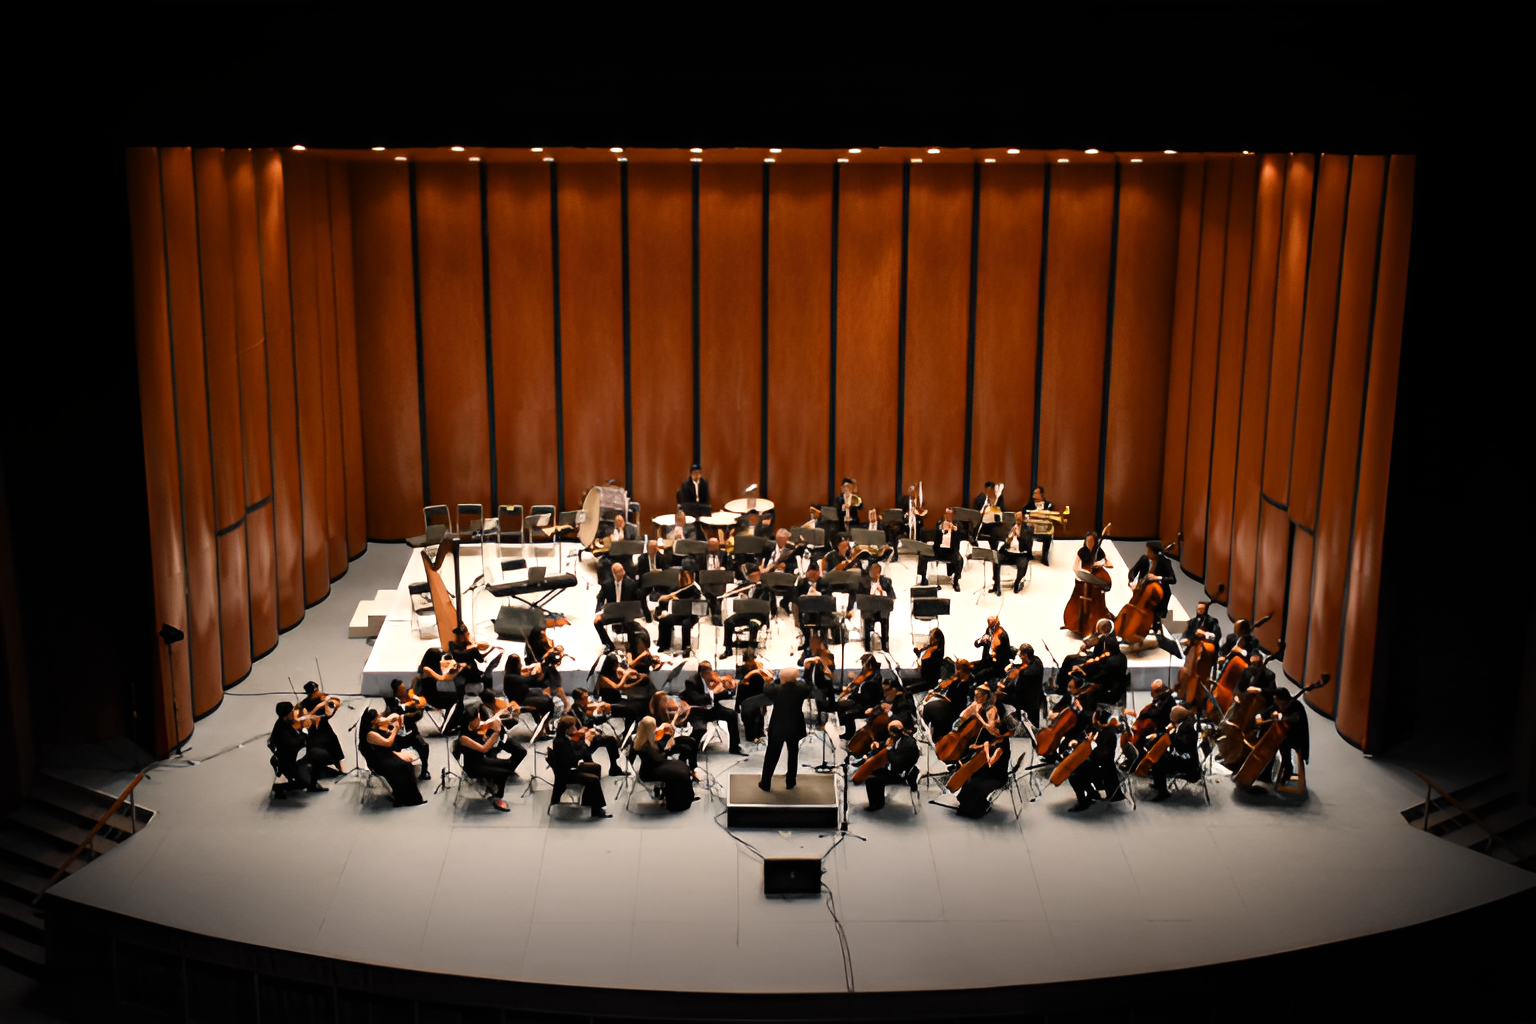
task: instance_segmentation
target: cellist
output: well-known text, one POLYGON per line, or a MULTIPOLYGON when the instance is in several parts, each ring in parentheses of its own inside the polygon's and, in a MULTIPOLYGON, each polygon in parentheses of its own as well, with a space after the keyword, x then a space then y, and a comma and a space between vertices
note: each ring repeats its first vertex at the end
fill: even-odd
MULTIPOLYGON (((957 813, 964 817, 979 818, 990 809, 988 797, 991 792, 1006 784, 1011 756, 1010 738, 1017 729, 1017 723, 1004 706, 998 703, 987 694, 985 709, 980 712, 981 742, 972 748, 987 757, 987 761, 963 785, 957 795, 957 813)), ((987 689, 984 684, 978 687, 978 701, 984 699, 980 694, 987 689)))
POLYGON ((1103 708, 1096 708, 1083 738, 1079 742, 1093 741, 1095 745, 1092 752, 1085 761, 1074 770, 1068 780, 1077 796, 1077 803, 1067 810, 1080 813, 1099 799, 1101 791, 1109 793, 1109 802, 1123 801, 1124 795, 1119 788, 1114 762, 1120 728, 1119 719, 1103 708))
POLYGON ((1197 640, 1209 642, 1218 646, 1222 638, 1222 631, 1219 621, 1208 613, 1210 602, 1201 600, 1196 605, 1196 615, 1190 619, 1182 636, 1182 643, 1186 650, 1197 640))
MULTIPOLYGON (((1079 668, 1090 678, 1098 665, 1121 652, 1120 644, 1113 631, 1113 622, 1108 619, 1101 619, 1096 623, 1094 632, 1085 639, 1079 654, 1070 655, 1063 659, 1057 674, 1058 681, 1073 678, 1073 670, 1079 668)), ((1063 701, 1058 703, 1058 708, 1065 705, 1063 701)))
POLYGON ((1153 632, 1161 636, 1161 622, 1167 613, 1176 579, 1171 561, 1165 553, 1159 541, 1149 541, 1146 545, 1144 554, 1133 564, 1128 573, 1127 582, 1133 591, 1140 580, 1144 578, 1154 579, 1163 586, 1163 595, 1153 613, 1153 632))
POLYGON ((1157 679, 1151 685, 1151 700, 1135 717, 1131 729, 1132 733, 1141 732, 1140 744, 1133 742, 1128 744, 1131 753, 1124 767, 1132 768, 1164 732, 1176 707, 1174 696, 1163 680, 1157 679))
POLYGON ((880 811, 886 803, 885 786, 898 781, 904 781, 915 792, 917 788, 917 762, 919 758, 918 745, 900 719, 892 719, 885 746, 888 752, 886 765, 876 770, 865 782, 869 811, 880 811))
POLYGON ((1166 781, 1172 775, 1194 782, 1201 777, 1197 749, 1198 735, 1193 714, 1188 707, 1176 706, 1171 709, 1169 724, 1164 728, 1170 734, 1170 746, 1151 767, 1151 776, 1153 780, 1153 802, 1161 802, 1170 796, 1166 781))

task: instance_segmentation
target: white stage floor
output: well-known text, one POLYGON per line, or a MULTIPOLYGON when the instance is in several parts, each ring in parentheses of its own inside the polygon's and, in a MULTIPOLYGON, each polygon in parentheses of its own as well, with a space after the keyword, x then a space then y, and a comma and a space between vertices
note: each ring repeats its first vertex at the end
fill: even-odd
MULTIPOLYGON (((548 788, 528 797, 509 786, 512 814, 496 814, 483 800, 435 795, 422 807, 394 810, 353 779, 331 783, 330 793, 269 803, 267 750, 273 705, 319 663, 334 693, 356 688, 368 647, 344 636, 353 607, 397 572, 403 548, 376 544, 212 715, 197 724, 188 767, 162 766, 140 785, 139 801, 157 810, 153 825, 53 888, 53 895, 199 934, 329 957, 449 974, 554 984, 659 990, 839 992, 845 987, 838 933, 824 900, 765 898, 758 859, 715 822, 725 806, 716 795, 677 815, 617 805, 618 779, 605 780, 615 818, 603 821, 547 817, 548 788), (674 938, 676 954, 658 955, 659 936, 674 938)), ((853 793, 852 828, 868 841, 845 840, 826 860, 826 880, 844 927, 857 991, 893 991, 1032 984, 1186 967, 1251 957, 1403 927, 1489 902, 1536 885, 1536 876, 1406 826, 1399 812, 1423 799, 1422 784, 1404 768, 1363 758, 1314 714, 1309 800, 1296 808, 1240 798, 1227 780, 1213 785, 1209 807, 1196 789, 1161 804, 1101 805, 1070 815, 1071 790, 1051 788, 1016 821, 1005 796, 989 817, 971 822, 923 801, 917 814, 897 787, 880 813, 865 812, 862 790, 853 793)), ((767 856, 822 856, 834 842, 813 832, 747 831, 737 834, 767 856)), ((760 757, 710 752, 705 760, 716 777, 759 768, 760 757)), ((369 704, 359 695, 337 717, 341 736, 369 704)), ((1043 598, 1037 593, 1009 599, 1007 615, 1043 598)), ((91 780, 104 790, 127 782, 125 776, 91 780)), ((434 741, 433 767, 442 764, 442 741, 434 741)), ((1183 601, 1191 604, 1197 585, 1184 583, 1183 601)), ((818 760, 813 739, 803 760, 818 760)))
MULTIPOLYGON (((1073 546, 1065 541, 1056 544, 1052 565, 1032 564, 1029 580, 1018 594, 1010 593, 1013 569, 1004 567, 1002 597, 990 594, 990 566, 967 562, 959 592, 943 586, 938 595, 951 601, 951 613, 939 619, 950 657, 977 657, 974 641, 984 634, 988 615, 998 614, 1013 643, 1031 642, 1051 678, 1056 660, 1079 650, 1079 642, 1062 628, 1063 612, 1073 590, 1073 546)), ((440 641, 418 637, 411 618, 407 585, 426 582, 425 570, 419 552, 409 551, 396 591, 395 602, 373 646, 363 672, 362 693, 385 696, 393 679, 411 679, 426 650, 440 641)), ((572 676, 585 676, 598 660, 602 644, 592 625, 597 587, 595 564, 589 556, 577 561, 575 545, 566 545, 564 565, 578 578, 578 585, 557 593, 546 607, 568 617, 572 625, 551 630, 551 637, 576 659, 564 665, 569 690, 572 676)), ((898 591, 890 623, 891 655, 901 668, 915 668, 909 590, 916 581, 916 556, 906 555, 884 568, 898 591)), ((771 632, 760 636, 760 654, 771 668, 795 664, 800 639, 791 614, 777 614, 771 632)), ((1154 678, 1172 679, 1182 660, 1156 648, 1128 654, 1132 688, 1146 692, 1154 678)), ((477 639, 495 641, 493 622, 503 602, 479 586, 462 597, 463 617, 473 623, 477 639)), ((1124 578, 1129 564, 1113 542, 1106 543, 1114 583, 1105 600, 1113 614, 1131 597, 1124 578)), ((839 665, 856 670, 864 650, 858 615, 854 614, 852 642, 833 651, 839 665)), ((482 561, 478 544, 462 550, 459 569, 467 586, 482 576, 482 561)), ((721 632, 705 622, 695 632, 698 657, 713 658, 721 632)), ((548 566, 551 575, 563 564, 547 544, 529 548, 530 563, 548 566)), ((1190 596, 1188 612, 1176 589, 1169 615, 1170 620, 1188 620, 1199 595, 1190 596)), ((452 559, 445 559, 442 575, 451 592, 453 585, 452 559)), ((501 558, 522 557, 520 546, 504 545, 501 558)), ((656 639, 657 625, 647 626, 653 643, 656 639)), ((926 636, 927 623, 919 623, 919 636, 926 636)), ((523 644, 513 643, 510 648, 522 655, 523 644)))

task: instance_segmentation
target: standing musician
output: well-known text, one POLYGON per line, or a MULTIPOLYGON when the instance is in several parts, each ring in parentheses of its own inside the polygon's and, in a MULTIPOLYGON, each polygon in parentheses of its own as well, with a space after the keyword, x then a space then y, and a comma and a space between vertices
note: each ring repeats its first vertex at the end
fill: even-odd
POLYGON ((680 627, 683 635, 685 652, 691 652, 692 631, 698 620, 691 613, 691 603, 704 600, 703 590, 695 583, 691 572, 686 569, 680 571, 679 589, 658 599, 658 606, 668 602, 668 612, 659 619, 658 634, 658 646, 663 650, 671 650, 674 627, 680 627))
POLYGON ((915 540, 922 536, 923 520, 928 513, 928 509, 919 507, 918 500, 918 484, 912 484, 907 487, 907 492, 898 499, 898 507, 903 514, 903 519, 906 524, 909 537, 915 540))
POLYGON ((964 784, 957 795, 957 813, 968 818, 980 818, 990 810, 989 794, 1006 784, 1011 755, 1010 738, 1017 729, 1017 723, 1004 706, 998 703, 986 684, 980 684, 972 706, 981 723, 980 743, 972 746, 986 757, 986 762, 964 784))
POLYGON ((928 581, 928 566, 931 561, 937 560, 945 563, 955 591, 960 589, 960 577, 963 565, 959 544, 963 536, 963 531, 954 520, 954 512, 952 507, 946 507, 943 513, 943 518, 936 529, 933 544, 935 555, 931 558, 919 554, 917 575, 925 586, 928 581))
POLYGON ((985 481, 983 492, 973 499, 972 507, 982 512, 982 520, 978 530, 978 539, 986 539, 996 548, 998 539, 1007 529, 1004 518, 1005 509, 1001 497, 1002 488, 993 481, 985 481))
POLYGON ((1281 720, 1286 727, 1286 733, 1280 747, 1281 763, 1278 776, 1273 780, 1276 787, 1285 784, 1294 773, 1292 753, 1303 762, 1309 761, 1309 731, 1305 705, 1286 686, 1280 686, 1275 689, 1271 718, 1281 720))
POLYGON ((736 680, 717 673, 709 661, 701 661, 698 665, 698 672, 685 681, 682 699, 690 708, 688 718, 705 728, 710 720, 725 722, 729 740, 729 753, 741 755, 739 728, 735 711, 722 705, 719 700, 733 696, 737 687, 736 680))
POLYGON ((1040 714, 1044 701, 1043 682, 1044 664, 1035 654, 1032 644, 1024 643, 1019 646, 1017 653, 1019 663, 1007 672, 1004 692, 1008 702, 1029 718, 1032 724, 1038 728, 1040 721, 1040 714))
POLYGON ((865 782, 869 810, 873 812, 881 810, 886 804, 885 790, 888 785, 900 781, 905 782, 913 792, 917 791, 919 749, 918 744, 901 720, 893 718, 889 726, 888 735, 885 745, 888 752, 886 765, 874 771, 865 782))
POLYGON ((918 661, 919 689, 930 690, 939 683, 942 675, 945 656, 945 639, 942 630, 937 626, 930 630, 926 645, 921 648, 913 648, 918 661))
POLYGON ((1163 586, 1163 595, 1153 614, 1153 633, 1160 635, 1162 619, 1166 616, 1173 592, 1172 588, 1177 579, 1171 561, 1165 553, 1159 541, 1148 541, 1145 547, 1145 553, 1133 564, 1128 573, 1127 583, 1133 590, 1143 578, 1154 579, 1163 586))
POLYGON ((872 709, 877 708, 884 700, 884 691, 878 662, 872 654, 865 654, 862 661, 860 674, 845 686, 836 703, 837 714, 843 729, 843 739, 845 743, 854 736, 857 717, 867 717, 872 709))
POLYGON ((343 751, 339 738, 332 727, 330 720, 341 705, 340 698, 322 693, 317 682, 309 681, 304 684, 305 697, 299 704, 299 711, 317 719, 316 723, 309 727, 310 746, 324 753, 324 765, 332 767, 340 774, 345 774, 343 751))
POLYGON ((272 795, 282 800, 288 792, 299 789, 309 792, 327 792, 316 780, 316 772, 326 764, 325 753, 310 743, 304 732, 306 728, 318 727, 322 720, 319 716, 302 714, 290 701, 276 703, 276 719, 267 742, 277 762, 277 770, 287 781, 273 784, 272 795))
POLYGON ((1114 763, 1120 726, 1119 720, 1103 707, 1094 709, 1092 720, 1080 742, 1094 742, 1094 748, 1086 760, 1073 771, 1068 780, 1077 796, 1077 802, 1068 812, 1082 812, 1099 799, 1101 792, 1110 794, 1108 799, 1112 802, 1123 800, 1125 795, 1120 791, 1114 763))
MULTIPOLYGON (((1199 780, 1201 772, 1197 748, 1198 735, 1193 714, 1188 707, 1174 706, 1169 711, 1169 722, 1163 729, 1170 734, 1170 746, 1152 766, 1153 794, 1151 799, 1155 802, 1166 800, 1170 795, 1166 780, 1171 776, 1193 781, 1199 780)), ((1155 736, 1148 736, 1148 743, 1154 740, 1155 736)))
POLYGON ((392 680, 392 692, 385 702, 385 715, 397 718, 398 724, 392 750, 413 749, 420 765, 420 778, 427 781, 430 777, 428 766, 430 747, 419 731, 419 724, 428 703, 408 687, 404 680, 392 680))
MULTIPOLYGON (((1128 750, 1124 767, 1133 768, 1167 728, 1176 704, 1173 694, 1163 680, 1159 679, 1150 684, 1151 700, 1134 718, 1129 732, 1134 733, 1140 728, 1143 736, 1139 744, 1132 740, 1124 744, 1128 750)), ((1133 713, 1128 707, 1125 712, 1128 717, 1133 713)))
POLYGON ((1222 629, 1217 619, 1208 613, 1209 601, 1202 600, 1196 603, 1196 614, 1188 623, 1182 639, 1182 644, 1186 651, 1197 640, 1203 640, 1219 646, 1222 636, 1222 629))
POLYGON ((693 463, 690 468, 689 476, 678 489, 676 496, 677 505, 694 504, 707 506, 711 504, 708 480, 704 479, 699 463, 693 463))
MULTIPOLYGON (((412 771, 412 758, 398 751, 398 733, 401 727, 401 719, 397 716, 380 716, 376 709, 367 708, 363 713, 359 726, 361 737, 361 756, 371 772, 385 780, 391 791, 394 807, 419 805, 425 802, 418 789, 416 773, 412 771)), ((430 778, 424 769, 419 779, 426 780, 430 778)))
MULTIPOLYGON (((1031 523, 1034 539, 1041 542, 1041 564, 1049 567, 1049 552, 1055 529, 1055 524, 1049 520, 1039 519, 1031 523)), ((1044 489, 1037 484, 1032 491, 1032 497, 1023 510, 1027 516, 1029 512, 1054 511, 1054 505, 1046 499, 1044 489)))
POLYGON ((856 526, 861 518, 862 498, 855 493, 856 481, 852 478, 844 477, 838 494, 831 503, 837 513, 840 533, 856 526))
POLYGON ((1001 568, 1005 565, 1012 565, 1016 572, 1011 592, 1020 593, 1032 556, 1031 528, 1025 521, 1023 511, 1014 511, 1012 524, 998 542, 999 560, 993 567, 993 593, 1001 595, 1000 580, 1001 568))
POLYGON ((799 743, 807 735, 802 705, 811 694, 811 688, 799 678, 799 671, 791 667, 781 670, 777 678, 765 684, 762 691, 770 698, 772 710, 768 731, 768 741, 759 788, 770 792, 772 776, 782 752, 786 755, 785 789, 795 789, 798 760, 799 743))
MULTIPOLYGON (((889 650, 889 614, 881 614, 871 618, 861 613, 861 625, 863 641, 866 651, 870 649, 873 629, 877 624, 881 635, 881 650, 889 650)), ((877 561, 870 564, 867 579, 864 585, 870 595, 895 598, 895 590, 890 580, 884 576, 882 564, 877 561)))
POLYGON ((567 787, 573 783, 582 785, 582 805, 588 807, 593 818, 609 818, 613 816, 605 811, 606 799, 602 789, 600 768, 590 760, 583 760, 572 737, 577 727, 576 718, 565 716, 558 720, 556 736, 552 743, 548 757, 554 776, 550 805, 555 806, 567 787))
POLYGON ((998 615, 988 616, 986 629, 982 637, 975 641, 975 646, 983 650, 974 671, 974 677, 979 681, 987 681, 1003 675, 1012 659, 1014 652, 1006 630, 1002 627, 998 615))
POLYGON ((928 723, 932 737, 935 741, 952 730, 960 713, 971 701, 971 693, 976 681, 972 678, 972 665, 967 659, 957 659, 954 674, 931 690, 921 709, 922 718, 928 723))
MULTIPOLYGON (((628 576, 622 562, 615 561, 612 566, 611 577, 600 585, 596 599, 596 613, 593 619, 594 627, 602 642, 605 650, 612 650, 614 646, 612 639, 602 621, 602 609, 606 604, 635 601, 642 601, 638 583, 628 576)), ((633 630, 637 628, 632 622, 626 622, 626 627, 633 641, 633 630)), ((650 621, 649 610, 644 611, 646 621, 650 621)))

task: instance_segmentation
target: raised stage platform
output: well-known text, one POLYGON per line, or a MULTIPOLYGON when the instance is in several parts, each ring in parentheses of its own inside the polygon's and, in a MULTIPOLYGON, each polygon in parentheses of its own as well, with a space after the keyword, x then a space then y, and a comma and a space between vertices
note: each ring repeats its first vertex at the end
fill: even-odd
MULTIPOLYGON (((330 792, 271 802, 266 748, 273 704, 320 667, 331 692, 357 691, 371 648, 345 634, 357 602, 398 581, 404 546, 374 545, 195 731, 187 766, 158 768, 140 785, 138 800, 158 810, 152 825, 50 890, 61 900, 257 950, 277 950, 445 976, 443 992, 458 992, 468 979, 674 992, 843 992, 848 989, 839 934, 845 935, 853 990, 894 992, 1066 982, 1231 961, 1393 929, 1470 908, 1536 885, 1536 876, 1407 826, 1399 811, 1424 800, 1423 784, 1402 767, 1365 759, 1314 714, 1308 800, 1298 806, 1245 798, 1225 779, 1213 784, 1209 806, 1196 788, 1163 803, 1102 805, 1070 815, 1071 791, 1049 788, 1016 819, 1006 796, 988 817, 972 822, 927 802, 941 791, 925 785, 918 811, 894 789, 884 810, 870 814, 860 788, 852 792, 852 827, 865 841, 822 839, 817 829, 727 831, 726 777, 761 772, 761 747, 740 758, 712 749, 702 760, 720 784, 682 814, 620 805, 618 779, 604 779, 614 819, 548 815, 548 787, 508 786, 511 814, 497 813, 468 789, 429 795, 426 805, 398 810, 359 777, 330 782, 330 792), (825 900, 765 898, 761 857, 822 858, 837 920, 825 900)), ((1004 608, 1014 637, 1047 638, 1059 656, 1064 646, 1049 628, 1062 600, 1043 575, 1004 608)), ((350 744, 349 727, 373 700, 358 696, 338 716, 336 730, 350 744)), ((945 624, 958 650, 970 644, 978 617, 945 624)), ((103 775, 86 781, 116 792, 128 775, 103 775)), ((968 574, 958 610, 974 601, 976 577, 968 574)), ((802 765, 819 762, 818 738, 803 748, 802 765)), ((1198 585, 1182 581, 1178 600, 1191 607, 1198 585)), ((442 765, 446 741, 432 739, 432 768, 442 765)))
MULTIPOLYGON (((1011 594, 1012 568, 1003 568, 1003 595, 990 594, 990 566, 967 562, 958 591, 943 586, 938 596, 951 600, 950 613, 939 620, 951 658, 978 656, 974 641, 984 633, 988 615, 998 614, 1013 643, 1030 642, 1046 665, 1047 681, 1052 677, 1057 660, 1078 650, 1079 642, 1062 628, 1063 610, 1073 589, 1072 563, 1075 546, 1065 541, 1056 545, 1051 566, 1034 563, 1021 593, 1011 594)), ((504 545, 498 558, 494 545, 487 545, 490 562, 519 557, 548 569, 548 573, 571 572, 578 585, 555 593, 545 606, 551 612, 565 615, 573 624, 551 630, 551 638, 575 658, 562 667, 568 688, 581 685, 598 661, 603 646, 592 624, 597 583, 595 562, 574 545, 504 545)), ((406 552, 405 563, 396 586, 394 600, 363 669, 362 693, 385 696, 393 679, 411 679, 425 651, 440 641, 420 636, 412 619, 408 586, 427 581, 420 553, 400 546, 393 550, 406 552)), ((514 599, 500 600, 475 582, 483 579, 484 565, 479 545, 465 546, 457 569, 464 579, 463 618, 473 624, 477 639, 495 641, 493 623, 503 603, 526 607, 514 599)), ((906 555, 885 567, 898 592, 890 623, 890 655, 903 671, 916 668, 909 590, 916 581, 916 556, 906 555)), ((791 614, 780 612, 768 632, 760 635, 760 654, 771 668, 794 664, 800 636, 791 614)), ((1157 648, 1128 654, 1132 690, 1147 691, 1155 678, 1175 678, 1182 659, 1157 648)), ((1139 553, 1139 545, 1128 545, 1128 561, 1113 542, 1106 542, 1114 583, 1105 599, 1109 609, 1116 610, 1130 598, 1124 571, 1139 553)), ((717 658, 721 630, 704 621, 694 632, 694 653, 729 669, 735 660, 717 658)), ((839 667, 856 671, 864 648, 858 613, 849 621, 854 635, 846 647, 832 648, 839 667)), ((1188 620, 1193 610, 1176 594, 1170 604, 1170 620, 1188 620)), ((454 588, 452 559, 445 560, 442 573, 446 586, 454 588)), ((696 668, 691 658, 668 689, 681 690, 683 674, 696 668)), ((915 625, 919 639, 925 637, 930 624, 922 621, 915 625)), ((654 622, 647 627, 653 643, 658 639, 654 622)), ((522 655, 522 643, 508 645, 522 655)))

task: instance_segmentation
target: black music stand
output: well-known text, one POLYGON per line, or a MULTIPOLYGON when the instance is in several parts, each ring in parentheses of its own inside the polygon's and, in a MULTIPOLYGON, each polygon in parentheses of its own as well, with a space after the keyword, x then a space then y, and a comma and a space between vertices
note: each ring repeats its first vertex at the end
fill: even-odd
MULTIPOLYGON (((894 598, 871 594, 857 594, 855 598, 855 603, 861 614, 863 621, 867 623, 874 623, 888 620, 895 603, 894 598)), ((867 632, 864 638, 866 650, 870 650, 870 638, 867 632)))
POLYGON ((797 604, 802 632, 808 635, 813 631, 825 641, 825 629, 829 623, 826 617, 835 616, 836 612, 835 598, 828 595, 805 595, 800 597, 797 604))
MULTIPOLYGON (((743 614, 760 619, 759 628, 763 628, 770 621, 771 613, 769 602, 759 599, 738 598, 732 610, 737 614, 743 614)), ((732 651, 741 650, 752 650, 755 645, 749 629, 749 638, 744 641, 738 641, 732 636, 723 636, 725 653, 720 657, 729 657, 732 651)))
POLYGON ((910 617, 913 623, 922 620, 932 621, 936 625, 939 617, 950 614, 950 599, 946 598, 928 597, 921 598, 915 597, 912 601, 910 617))
POLYGON ((797 583, 797 577, 794 573, 784 572, 765 572, 760 575, 759 579, 760 585, 768 588, 770 592, 779 597, 781 605, 795 594, 797 583))
POLYGON ((770 539, 746 533, 736 535, 733 546, 735 556, 739 557, 745 555, 752 556, 761 555, 771 551, 774 545, 770 539))
POLYGON ((964 524, 967 538, 974 544, 978 538, 981 524, 981 512, 975 509, 951 506, 954 520, 958 524, 964 524))
POLYGON ((634 634, 637 632, 646 638, 646 646, 649 646, 649 636, 644 627, 637 620, 643 619, 646 613, 644 603, 640 601, 623 601, 604 604, 602 611, 601 624, 606 627, 612 626, 622 629, 632 647, 634 643, 634 634))
POLYGON ((906 538, 898 538, 898 553, 909 553, 930 559, 934 559, 934 549, 932 543, 906 538))
POLYGON ((794 527, 789 530, 792 544, 801 545, 808 549, 822 549, 826 547, 826 530, 822 528, 794 527))
MULTIPOLYGON (((978 604, 981 598, 992 586, 986 582, 990 571, 984 566, 997 566, 1000 561, 1000 556, 998 551, 988 548, 982 548, 973 546, 970 552, 968 561, 984 563, 983 574, 983 583, 977 593, 976 604, 978 604)), ((999 578, 994 574, 993 579, 999 578)), ((995 568, 992 572, 996 574, 995 568)))
POLYGON ((702 563, 697 560, 708 553, 708 541, 699 540, 679 539, 670 546, 674 555, 693 560, 692 564, 695 568, 702 563))
POLYGON ((539 608, 508 605, 501 607, 495 620, 494 629, 499 639, 520 641, 526 644, 529 634, 545 627, 545 615, 539 608))
POLYGON ((825 573, 821 580, 821 589, 833 592, 853 593, 857 589, 863 586, 865 582, 865 577, 863 573, 857 570, 845 570, 825 573))

